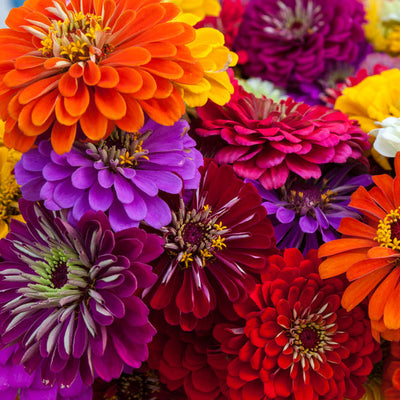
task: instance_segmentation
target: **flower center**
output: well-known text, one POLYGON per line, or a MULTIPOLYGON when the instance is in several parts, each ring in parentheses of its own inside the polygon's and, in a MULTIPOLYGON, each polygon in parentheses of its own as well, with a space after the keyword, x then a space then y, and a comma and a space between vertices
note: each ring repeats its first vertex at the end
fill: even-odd
POLYGON ((62 57, 73 63, 90 60, 94 62, 101 60, 106 55, 110 53, 112 49, 109 45, 105 44, 104 35, 111 28, 107 27, 103 27, 103 20, 101 16, 90 14, 84 15, 82 12, 76 13, 69 11, 65 14, 63 10, 58 10, 64 18, 64 20, 52 20, 52 25, 49 27, 47 35, 43 35, 41 42, 43 47, 39 49, 45 57, 62 57))
POLYGON ((395 250, 400 250, 400 207, 395 210, 391 210, 384 219, 379 221, 377 232, 377 236, 373 240, 377 240, 381 247, 391 248, 395 250))
POLYGON ((307 0, 304 5, 302 0, 296 0, 294 8, 291 6, 286 4, 282 1, 278 1, 277 3, 279 10, 276 16, 269 15, 265 15, 261 18, 269 25, 263 28, 265 32, 282 37, 288 40, 301 39, 318 31, 324 23, 320 5, 315 5, 312 0, 307 0))
POLYGON ((153 131, 149 130, 142 134, 138 133, 130 133, 116 129, 106 140, 101 140, 98 144, 86 143, 87 153, 97 162, 102 163, 110 167, 112 170, 117 171, 117 167, 134 168, 138 165, 138 160, 141 159, 149 160, 148 153, 150 152, 146 149, 143 149, 143 143, 150 135, 153 131))
POLYGON ((155 372, 150 370, 146 372, 135 372, 129 375, 124 373, 120 377, 117 382, 117 397, 111 398, 114 400, 151 400, 155 399, 155 394, 160 391, 160 386, 159 381, 155 372))
POLYGON ((228 232, 227 226, 223 226, 221 222, 217 223, 219 215, 212 215, 212 211, 210 205, 205 205, 199 210, 194 210, 187 211, 182 199, 179 212, 172 214, 172 222, 171 226, 165 227, 163 229, 166 241, 165 247, 179 262, 183 270, 192 267, 194 262, 199 267, 204 268, 208 259, 212 258, 216 252, 226 247, 224 234, 228 232))
POLYGON ((8 223, 9 223, 10 217, 14 216, 19 215, 18 199, 21 197, 20 189, 15 179, 14 175, 10 175, 7 177, 2 178, 0 185, 0 219, 8 223))

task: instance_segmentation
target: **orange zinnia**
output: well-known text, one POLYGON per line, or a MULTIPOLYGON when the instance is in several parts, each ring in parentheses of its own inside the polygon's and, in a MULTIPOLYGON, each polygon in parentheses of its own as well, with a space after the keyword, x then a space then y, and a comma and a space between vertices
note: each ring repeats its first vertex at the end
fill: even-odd
POLYGON ((394 179, 388 175, 373 176, 373 180, 376 185, 368 191, 364 187, 360 187, 352 196, 349 205, 360 211, 364 216, 364 223, 351 218, 343 218, 338 230, 344 237, 324 244, 319 249, 319 257, 329 257, 321 263, 319 271, 322 278, 327 278, 345 273, 350 283, 342 296, 342 304, 345 309, 351 310, 368 296, 369 300, 369 315, 374 336, 379 341, 379 335, 388 340, 400 340, 400 320, 399 316, 400 294, 400 153, 397 153, 395 160, 396 177, 394 179))
POLYGON ((171 125, 179 119, 185 111, 184 101, 174 84, 196 84, 202 80, 204 72, 199 62, 193 57, 187 45, 195 39, 195 30, 188 24, 173 20, 181 11, 176 5, 155 0, 72 0, 68 6, 64 0, 26 0, 23 6, 12 10, 6 21, 10 29, 0 29, 0 116, 6 123, 5 144, 24 152, 32 146, 37 136, 51 129, 51 141, 56 152, 60 154, 69 151, 79 128, 90 140, 100 140, 111 132, 115 126, 130 132, 139 130, 144 122, 144 112, 161 125, 171 125))

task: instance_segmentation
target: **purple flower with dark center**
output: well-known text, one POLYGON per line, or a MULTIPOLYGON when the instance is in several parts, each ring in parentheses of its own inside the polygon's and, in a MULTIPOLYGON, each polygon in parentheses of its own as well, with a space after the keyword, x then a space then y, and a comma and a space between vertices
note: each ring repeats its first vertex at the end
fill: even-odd
POLYGON ((277 247, 281 249, 290 248, 298 248, 305 254, 311 249, 317 249, 321 243, 330 241, 341 237, 337 230, 343 217, 359 218, 359 214, 352 208, 348 206, 351 194, 360 186, 368 186, 373 182, 369 174, 356 174, 357 165, 353 163, 342 167, 332 164, 328 165, 320 178, 306 180, 294 175, 290 176, 284 186, 274 190, 266 190, 258 181, 248 180, 255 185, 264 201, 263 205, 266 209, 274 227, 275 234, 277 241, 277 247))
POLYGON ((139 228, 132 228, 114 233, 104 212, 87 212, 79 221, 75 229, 66 221, 65 213, 48 211, 38 203, 20 200, 20 210, 27 224, 13 220, 7 238, 0 240, 0 253, 4 260, 0 265, 0 320, 1 348, 17 343, 19 347, 12 358, 15 363, 22 364, 30 375, 39 367, 43 382, 47 385, 70 385, 77 379, 81 379, 84 384, 91 385, 95 375, 107 381, 119 377, 125 365, 137 368, 148 358, 148 345, 156 331, 148 320, 149 309, 135 294, 136 290, 146 288, 153 284, 156 278, 148 264, 162 253, 162 239, 139 228))
POLYGON ((30 376, 25 370, 22 365, 15 365, 12 360, 12 356, 19 345, 14 345, 0 351, 0 398, 3 400, 15 400, 18 393, 21 400, 92 400, 92 387, 83 384, 79 376, 77 378, 70 387, 60 387, 59 385, 47 386, 43 384, 40 374, 40 369, 35 370, 30 376))
POLYGON ((168 224, 171 219, 171 212, 166 202, 159 197, 160 191, 176 194, 182 190, 183 184, 186 189, 196 189, 199 183, 200 175, 197 169, 203 164, 203 158, 200 152, 194 148, 196 142, 187 135, 188 123, 182 119, 171 126, 162 126, 149 119, 143 128, 137 133, 129 133, 116 129, 108 138, 97 143, 84 143, 76 141, 69 153, 58 155, 52 148, 50 141, 41 141, 36 149, 32 149, 23 155, 15 170, 17 182, 22 186, 23 197, 30 201, 44 200, 44 205, 51 210, 69 209, 68 220, 74 226, 87 210, 107 212, 112 228, 116 231, 136 226, 143 220, 152 227, 159 228, 168 224))
POLYGON ((247 51, 249 61, 244 65, 244 72, 248 75, 271 81, 275 84, 286 88, 303 84, 310 84, 319 79, 335 62, 358 63, 366 42, 362 25, 364 21, 364 9, 362 3, 357 0, 284 0, 280 1, 272 0, 250 0, 247 4, 234 46, 234 50, 238 51, 243 50, 247 51))

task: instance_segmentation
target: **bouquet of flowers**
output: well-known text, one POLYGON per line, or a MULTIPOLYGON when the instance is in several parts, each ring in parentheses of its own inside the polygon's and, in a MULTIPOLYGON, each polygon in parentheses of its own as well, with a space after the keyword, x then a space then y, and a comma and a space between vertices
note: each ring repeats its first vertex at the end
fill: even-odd
POLYGON ((1 400, 400 400, 400 22, 400 0, 170 0, 26 0, 22 6, 11 10, 0 33, 0 396, 1 400))

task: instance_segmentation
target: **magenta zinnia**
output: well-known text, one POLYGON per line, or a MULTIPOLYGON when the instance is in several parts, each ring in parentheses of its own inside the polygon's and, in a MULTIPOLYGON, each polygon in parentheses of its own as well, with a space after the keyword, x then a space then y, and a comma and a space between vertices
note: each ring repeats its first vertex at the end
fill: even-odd
POLYGON ((215 157, 218 164, 232 164, 235 172, 241 177, 257 180, 268 190, 278 188, 284 184, 290 171, 304 179, 317 178, 321 176, 320 164, 331 163, 344 163, 350 158, 359 159, 365 149, 369 148, 367 136, 361 129, 342 112, 332 110, 324 106, 310 106, 304 103, 298 103, 289 98, 276 103, 272 99, 258 98, 238 87, 231 101, 223 107, 210 103, 198 110, 203 125, 195 131, 202 137, 217 136, 221 138, 220 148, 215 157))
POLYGON ((146 288, 154 282, 155 277, 147 263, 157 257, 162 250, 160 238, 135 227, 114 233, 104 213, 90 211, 81 218, 76 229, 67 223, 65 214, 48 211, 37 203, 20 200, 21 213, 27 223, 13 221, 7 238, 0 241, 0 252, 4 260, 0 265, 0 311, 2 347, 18 342, 19 346, 13 361, 23 364, 29 374, 40 366, 42 380, 47 384, 71 385, 79 375, 85 384, 90 385, 96 375, 107 381, 119 377, 125 365, 137 368, 148 358, 147 343, 151 341, 156 329, 148 321, 149 310, 135 294, 136 290, 146 288))
POLYGON ((180 324, 184 330, 192 330, 197 324, 199 319, 205 318, 217 307, 224 314, 230 314, 231 302, 242 300, 254 287, 256 279, 253 275, 265 272, 268 256, 276 251, 272 224, 266 217, 265 208, 261 206, 261 199, 252 183, 246 184, 234 175, 232 167, 228 166, 217 167, 216 163, 208 161, 205 167, 200 169, 202 174, 199 189, 195 191, 190 201, 186 205, 181 197, 180 205, 173 210, 171 224, 163 228, 165 243, 165 252, 155 267, 155 272, 158 276, 158 281, 151 290, 151 306, 156 309, 163 309, 167 322, 173 325, 180 324))
POLYGON ((338 278, 322 281, 318 274, 319 261, 316 250, 310 251, 304 259, 298 249, 287 249, 282 256, 271 256, 268 272, 263 276, 263 284, 257 285, 247 301, 235 304, 235 311, 244 319, 242 323, 217 325, 213 334, 221 343, 223 351, 236 357, 229 363, 227 382, 232 398, 236 400, 326 400, 360 399, 364 391, 363 385, 372 369, 373 363, 379 361, 380 355, 379 345, 372 338, 370 323, 364 310, 360 305, 348 313, 339 305, 345 282, 338 278))

